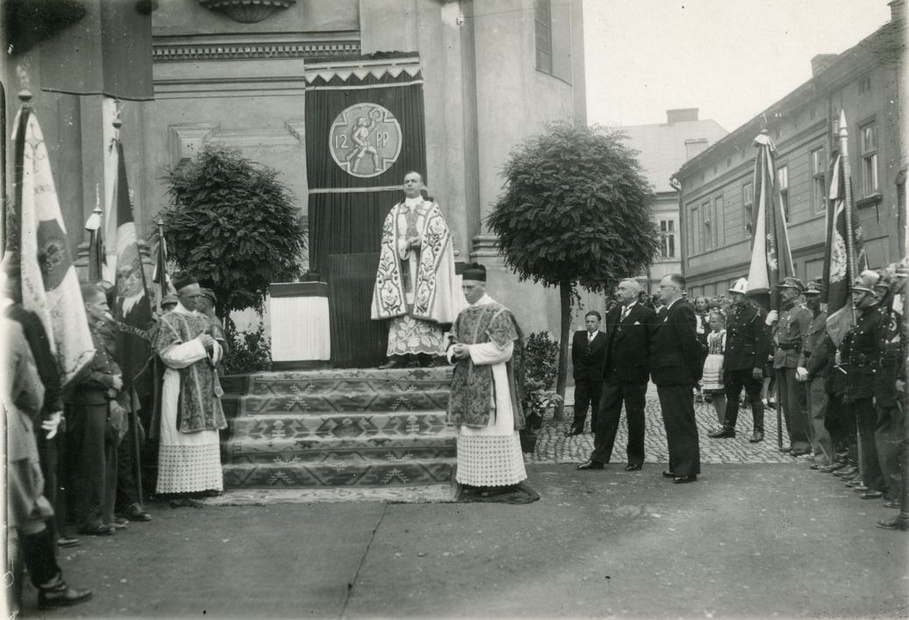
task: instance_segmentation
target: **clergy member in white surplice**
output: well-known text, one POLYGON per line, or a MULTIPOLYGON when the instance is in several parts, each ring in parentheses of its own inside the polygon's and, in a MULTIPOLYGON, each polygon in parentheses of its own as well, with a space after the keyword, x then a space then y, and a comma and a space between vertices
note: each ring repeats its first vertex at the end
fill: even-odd
POLYGON ((227 427, 220 398, 222 393, 216 369, 223 353, 223 343, 218 341, 219 333, 206 315, 196 311, 196 301, 201 295, 198 279, 181 274, 173 279, 179 302, 174 310, 161 316, 152 344, 165 366, 163 379, 158 474, 156 492, 163 495, 202 496, 220 493, 224 489, 221 466, 219 430, 227 427))
POLYGON ((433 358, 444 353, 442 324, 451 324, 465 304, 455 274, 452 238, 439 205, 422 197, 423 183, 420 173, 410 172, 405 175, 403 185, 405 199, 393 207, 384 221, 380 254, 371 308, 371 319, 389 321, 387 356, 389 360, 379 368, 391 368, 419 364, 423 366, 431 365, 433 358))
POLYGON ((523 504, 539 498, 535 493, 520 484, 527 478, 518 431, 525 427, 514 366, 520 362, 521 330, 511 312, 486 294, 486 270, 482 265, 472 264, 463 271, 462 289, 469 306, 459 314, 452 328, 452 344, 447 353, 449 361, 455 364, 452 380, 447 422, 458 426, 456 479, 467 495, 467 501, 484 501, 484 497, 497 498, 492 500, 523 504))

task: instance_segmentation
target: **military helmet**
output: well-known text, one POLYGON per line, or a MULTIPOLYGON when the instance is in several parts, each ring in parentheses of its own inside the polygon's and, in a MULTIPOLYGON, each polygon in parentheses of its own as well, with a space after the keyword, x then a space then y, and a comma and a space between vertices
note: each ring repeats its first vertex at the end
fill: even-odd
POLYGON ((880 279, 880 275, 876 272, 872 270, 864 270, 859 277, 855 278, 849 290, 855 291, 874 292, 873 289, 880 279))
POLYGON ((746 294, 747 290, 748 283, 747 278, 743 277, 735 281, 731 287, 726 291, 736 293, 746 294))
POLYGON ((780 283, 776 285, 778 289, 779 288, 794 288, 800 293, 805 292, 805 286, 798 278, 790 276, 791 277, 785 277, 780 283))

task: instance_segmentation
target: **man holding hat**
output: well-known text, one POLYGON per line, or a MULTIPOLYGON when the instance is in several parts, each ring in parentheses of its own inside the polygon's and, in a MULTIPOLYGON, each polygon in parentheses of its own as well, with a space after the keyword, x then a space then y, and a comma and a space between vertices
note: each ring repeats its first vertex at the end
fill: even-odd
POLYGON ((807 409, 809 421, 809 436, 816 461, 811 465, 812 469, 833 465, 836 456, 831 436, 825 426, 825 420, 828 402, 825 370, 827 366, 824 342, 826 334, 826 325, 827 313, 821 309, 821 285, 817 282, 809 282, 804 293, 806 305, 812 316, 803 344, 796 373, 797 380, 803 384, 806 391, 807 409), (816 352, 821 356, 820 363, 814 364, 809 363, 816 352))
POLYGON ((763 311, 750 303, 746 296, 748 282, 746 278, 739 278, 728 291, 732 306, 727 320, 726 333, 726 344, 723 363, 723 376, 727 405, 723 428, 708 434, 711 439, 735 438, 740 395, 744 388, 752 410, 753 431, 749 441, 756 444, 764 439, 764 411, 761 393, 763 382, 763 367, 770 350, 770 344, 764 320, 763 311))
POLYGON ((780 401, 786 423, 790 444, 788 450, 791 456, 801 456, 811 453, 805 391, 797 381, 796 374, 803 344, 811 319, 811 311, 798 303, 800 295, 806 290, 803 283, 795 277, 787 277, 776 286, 780 288, 781 302, 781 311, 772 310, 768 313, 766 324, 773 327, 772 338, 776 347, 773 357, 773 365, 776 375, 780 401))
POLYGON ((525 503, 539 498, 520 486, 526 475, 518 431, 525 425, 515 376, 513 355, 520 352, 522 334, 516 320, 510 311, 486 294, 486 270, 482 265, 472 264, 463 271, 462 289, 469 306, 460 313, 453 324, 447 357, 455 366, 452 379, 447 422, 458 427, 456 481, 463 486, 465 495, 475 500, 485 497, 507 497, 510 503, 525 503))
POLYGON ((221 391, 215 368, 222 356, 223 346, 212 334, 210 318, 196 311, 196 302, 201 296, 198 280, 187 274, 178 274, 173 280, 179 302, 173 311, 161 316, 158 329, 154 337, 153 346, 166 367, 163 379, 158 478, 156 492, 160 494, 209 494, 222 492, 223 486, 220 453, 219 430, 227 426, 220 399, 221 391))
POLYGON ((862 484, 856 488, 864 499, 874 499, 882 497, 887 490, 887 483, 882 472, 875 441, 875 431, 877 424, 877 415, 874 405, 874 379, 880 368, 881 344, 885 330, 884 317, 880 310, 879 298, 874 289, 880 277, 875 271, 865 270, 851 285, 852 302, 856 318, 855 323, 847 333, 840 347, 840 359, 845 360, 846 380, 844 403, 854 410, 858 429, 860 463, 859 468, 862 484))

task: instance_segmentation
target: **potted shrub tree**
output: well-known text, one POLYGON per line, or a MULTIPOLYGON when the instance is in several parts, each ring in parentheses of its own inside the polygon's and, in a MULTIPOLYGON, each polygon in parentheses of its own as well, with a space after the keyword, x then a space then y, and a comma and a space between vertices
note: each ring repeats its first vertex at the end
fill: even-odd
POLYGON ((522 405, 525 417, 525 427, 520 434, 522 452, 531 453, 535 451, 539 433, 546 411, 562 403, 562 396, 552 389, 558 371, 557 362, 560 343, 552 339, 548 331, 534 333, 527 337, 523 350, 524 372, 522 383, 522 405))

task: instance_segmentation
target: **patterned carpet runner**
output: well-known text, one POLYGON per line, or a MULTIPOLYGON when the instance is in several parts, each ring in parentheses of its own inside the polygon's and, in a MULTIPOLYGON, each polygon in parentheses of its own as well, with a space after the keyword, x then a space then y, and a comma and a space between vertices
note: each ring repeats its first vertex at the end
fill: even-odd
POLYGON ((449 368, 409 369, 351 369, 264 373, 225 380, 224 406, 231 424, 223 445, 224 479, 226 489, 320 489, 370 487, 416 487, 451 483, 456 459, 455 429, 444 424, 451 373, 449 368))

